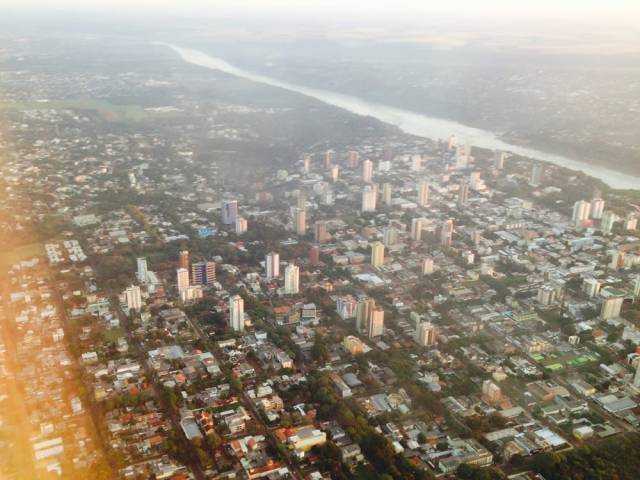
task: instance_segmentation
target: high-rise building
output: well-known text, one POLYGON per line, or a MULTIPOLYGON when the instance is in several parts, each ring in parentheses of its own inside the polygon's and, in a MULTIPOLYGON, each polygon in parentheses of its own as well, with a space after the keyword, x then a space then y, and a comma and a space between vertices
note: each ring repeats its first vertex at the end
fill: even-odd
POLYGON ((394 245, 397 241, 397 230, 395 227, 389 226, 384 229, 383 240, 384 245, 387 247, 394 245))
POLYGON ((125 290, 125 294, 127 306, 129 310, 133 310, 140 311, 142 307, 142 300, 140 287, 136 285, 131 285, 125 290))
POLYGON ((179 253, 179 266, 180 268, 189 269, 190 262, 188 250, 181 250, 179 253))
POLYGON ((384 243, 377 241, 371 244, 371 265, 377 268, 383 267, 384 262, 384 243))
POLYGON ((418 185, 417 203, 421 207, 427 207, 429 200, 429 184, 425 181, 421 181, 418 185))
POLYGON ((589 219, 591 204, 588 202, 583 200, 575 202, 573 209, 572 220, 576 227, 581 227, 584 225, 585 221, 589 219))
POLYGON ((279 273, 280 263, 279 254, 275 252, 271 252, 265 255, 265 265, 266 279, 269 280, 279 277, 279 273))
POLYGON ((368 327, 367 331, 368 337, 370 339, 381 336, 384 332, 384 309, 380 306, 376 306, 370 310, 368 327))
POLYGON ((422 155, 418 154, 415 154, 411 156, 411 170, 414 172, 419 172, 423 170, 423 162, 422 155))
POLYGON ((373 173, 373 163, 371 160, 367 159, 363 162, 362 167, 362 179, 365 183, 369 183, 372 181, 373 173))
POLYGON ((336 304, 336 310, 339 316, 344 320, 350 319, 355 317, 356 313, 356 308, 357 304, 355 298, 351 295, 347 295, 343 297, 338 297, 336 304))
POLYGON ((327 225, 326 221, 317 220, 314 225, 314 238, 315 242, 320 244, 325 242, 328 238, 327 225))
POLYGON ((624 296, 611 296, 604 299, 602 304, 600 316, 601 320, 606 320, 615 318, 619 318, 624 299, 624 296))
POLYGON ((640 297, 640 275, 639 273, 636 277, 634 285, 634 296, 636 297, 640 297))
POLYGON ((608 210, 603 213, 602 218, 600 225, 600 230, 605 234, 610 234, 613 229, 614 225, 618 219, 617 215, 611 211, 608 210))
POLYGON ((147 262, 146 258, 142 257, 137 257, 137 268, 136 277, 140 283, 147 283, 148 269, 147 262))
POLYGON ((635 214, 634 213, 630 213, 626 215, 624 227, 626 231, 630 231, 637 230, 638 220, 635 214))
POLYGON ((364 298, 359 300, 356 306, 356 310, 355 314, 356 318, 356 328, 358 332, 363 333, 367 330, 371 311, 372 311, 375 306, 375 300, 370 298, 364 298))
POLYGON ((504 169, 504 165, 506 157, 506 152, 496 151, 494 153, 494 166, 497 170, 501 170, 504 169))
POLYGON ((329 176, 332 182, 336 182, 338 180, 339 176, 339 167, 338 165, 334 165, 330 168, 329 172, 329 176))
POLYGON ((466 183, 461 183, 459 187, 458 194, 458 198, 457 203, 459 207, 462 207, 466 205, 468 200, 469 190, 469 185, 466 183))
POLYGON ((243 217, 241 216, 237 216, 235 223, 235 231, 236 235, 240 235, 245 234, 248 228, 248 224, 247 220, 243 217))
POLYGON ((369 185, 364 187, 362 194, 362 199, 361 212, 372 212, 376 210, 376 193, 377 195, 376 189, 369 185))
POLYGON ((591 200, 590 211, 590 218, 596 220, 601 220, 603 214, 606 202, 601 198, 595 198, 591 200))
POLYGON ((307 193, 305 191, 301 190, 299 190, 297 196, 297 208, 299 209, 306 210, 307 193))
POLYGON ((224 200, 222 203, 222 223, 226 225, 235 225, 238 214, 238 204, 237 200, 224 200))
POLYGON ((387 206, 391 206, 392 202, 392 188, 391 184, 387 182, 382 185, 382 197, 383 203, 387 206))
POLYGON ((414 337, 414 341, 419 345, 424 347, 428 346, 432 346, 436 344, 436 331, 435 327, 432 323, 423 321, 417 324, 415 333, 414 337))
POLYGON ((542 181, 543 173, 543 168, 541 164, 537 163, 533 165, 531 173, 530 182, 529 182, 531 186, 537 187, 541 185, 542 181))
POLYGON ((452 240, 453 229, 454 227, 453 220, 449 219, 442 224, 440 235, 440 242, 442 246, 451 246, 452 240))
POLYGON ((434 268, 434 261, 432 257, 427 257, 423 260, 422 269, 422 274, 425 275, 429 275, 433 274, 434 268))
POLYGON ((209 261, 202 261, 191 264, 191 281, 192 285, 209 285, 213 283, 216 279, 216 266, 215 262, 209 261))
POLYGON ((310 248, 309 255, 309 263, 313 266, 317 266, 320 262, 320 248, 316 245, 315 245, 310 248))
POLYGON ((422 233, 428 222, 427 218, 421 217, 412 219, 411 226, 411 239, 415 242, 422 242, 422 233))
POLYGON ((335 161, 336 155, 335 151, 331 149, 326 151, 325 156, 325 170, 329 170, 335 161))
POLYGON ((178 268, 176 272, 177 278, 177 286, 179 291, 183 291, 181 290, 188 288, 190 284, 189 277, 189 273, 188 269, 184 268, 178 268))
POLYGON ((348 156, 347 164, 349 168, 353 169, 357 168, 357 167, 359 163, 359 154, 357 151, 351 150, 353 151, 349 151, 348 156))
POLYGON ((299 294, 299 267, 293 263, 289 263, 285 268, 285 272, 284 285, 285 294, 299 294))
POLYGON ((239 295, 235 295, 229 298, 229 324, 232 329, 237 332, 241 332, 244 331, 245 324, 244 319, 244 302, 243 298, 239 295))
POLYGON ((311 166, 311 158, 308 156, 306 156, 303 160, 303 165, 302 170, 303 174, 307 174, 310 172, 311 166))
POLYGON ((302 236, 306 234, 306 209, 296 208, 295 211, 295 216, 294 220, 295 224, 295 229, 297 234, 302 236))
POLYGON ((624 265, 625 261, 625 252, 621 250, 615 250, 611 252, 611 258, 609 266, 610 269, 616 270, 620 268, 624 265))

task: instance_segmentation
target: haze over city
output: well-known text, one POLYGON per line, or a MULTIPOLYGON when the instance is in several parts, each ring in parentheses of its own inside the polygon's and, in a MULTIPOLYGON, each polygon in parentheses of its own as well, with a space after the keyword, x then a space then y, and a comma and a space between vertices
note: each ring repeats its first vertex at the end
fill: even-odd
POLYGON ((506 1, 329 0, 29 1, 0 5, 0 479, 162 479, 547 480, 636 479, 640 462, 640 5, 632 0, 506 1))

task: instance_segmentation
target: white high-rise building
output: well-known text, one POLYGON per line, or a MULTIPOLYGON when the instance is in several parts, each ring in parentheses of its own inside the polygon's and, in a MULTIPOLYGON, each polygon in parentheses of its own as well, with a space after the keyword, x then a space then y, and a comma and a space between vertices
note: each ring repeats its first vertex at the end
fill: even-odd
POLYGON ((280 273, 280 263, 279 254, 274 252, 269 252, 265 257, 265 266, 266 278, 268 281, 273 279, 279 277, 280 273))
POLYGON ((376 210, 376 198, 377 194, 376 189, 369 185, 363 189, 362 194, 362 203, 361 210, 364 214, 364 212, 372 212, 376 210))
POLYGON ((591 204, 588 202, 583 200, 575 202, 573 210, 572 220, 575 226, 579 227, 582 226, 585 221, 589 219, 591 204))
POLYGON ((179 291, 182 291, 190 286, 189 271, 185 268, 180 268, 176 270, 177 280, 177 286, 179 291))
POLYGON ((243 217, 241 216, 237 216, 235 223, 235 234, 240 235, 245 234, 248 228, 248 224, 247 220, 243 217))
POLYGON ((595 198, 591 200, 590 211, 590 218, 596 220, 601 220, 604 212, 605 205, 605 201, 601 198, 595 198))
POLYGON ((137 270, 136 277, 140 283, 146 283, 147 281, 148 270, 147 261, 145 257, 138 257, 137 260, 137 270))
POLYGON ((436 330, 434 325, 429 322, 420 322, 417 326, 414 337, 416 343, 421 346, 430 346, 435 345, 436 341, 436 330))
POLYGON ((611 211, 608 210, 603 213, 601 221, 600 226, 601 231, 605 234, 609 234, 612 230, 614 225, 618 219, 617 215, 611 211))
POLYGON ((339 316, 344 320, 350 319, 355 317, 356 313, 356 308, 357 304, 355 298, 351 295, 347 295, 343 297, 338 297, 336 304, 336 310, 339 316))
POLYGON ((387 206, 391 206, 392 202, 392 187, 390 183, 384 183, 382 186, 382 197, 383 203, 387 206))
POLYGON ((244 331, 245 324, 244 319, 244 302, 243 298, 239 295, 235 295, 229 298, 229 322, 230 326, 234 331, 239 332, 244 331))
POLYGON ((369 183, 372 181, 373 171, 373 163, 371 160, 367 159, 363 162, 362 167, 362 178, 365 183, 369 183))
POLYGON ((224 200, 222 203, 222 223, 226 225, 235 225, 238 213, 238 204, 237 200, 224 200))
POLYGON ((131 310, 136 309, 134 310, 140 311, 142 307, 142 300, 140 287, 136 285, 132 285, 126 289, 125 292, 126 301, 128 309, 131 310))
POLYGON ((461 183, 459 187, 457 203, 459 207, 465 206, 467 204, 469 193, 469 185, 466 183, 461 183))
POLYGON ((299 294, 299 267, 293 263, 289 263, 285 268, 285 273, 284 284, 285 294, 299 294))
POLYGON ((419 206, 424 207, 428 207, 429 197, 429 184, 425 181, 421 181, 418 185, 418 189, 417 202, 419 206))
POLYGON ((640 297, 640 274, 636 276, 636 279, 634 285, 634 296, 636 297, 640 297))

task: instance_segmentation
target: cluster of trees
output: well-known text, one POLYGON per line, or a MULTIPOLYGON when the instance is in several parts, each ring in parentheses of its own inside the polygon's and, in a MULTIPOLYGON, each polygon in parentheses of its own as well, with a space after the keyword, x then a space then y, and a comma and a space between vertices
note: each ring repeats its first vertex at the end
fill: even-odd
POLYGON ((564 454, 548 453, 534 457, 532 468, 542 475, 548 480, 630 480, 637 479, 640 471, 640 433, 634 432, 604 440, 593 446, 589 445, 581 447, 564 454))
POLYGON ((427 472, 418 468, 402 456, 397 454, 388 439, 379 433, 361 413, 355 404, 348 404, 337 396, 326 373, 318 372, 310 376, 309 389, 313 401, 319 404, 318 413, 319 418, 337 420, 354 441, 360 445, 363 453, 379 476, 399 480, 426 480, 432 478, 427 472))

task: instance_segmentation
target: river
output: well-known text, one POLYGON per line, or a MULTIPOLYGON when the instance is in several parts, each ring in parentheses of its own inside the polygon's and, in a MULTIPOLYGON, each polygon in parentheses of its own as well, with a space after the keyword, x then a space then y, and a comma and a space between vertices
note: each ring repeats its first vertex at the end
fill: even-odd
POLYGON ((173 49, 187 63, 219 71, 253 81, 288 90, 311 97, 325 103, 359 115, 369 116, 398 127, 406 133, 432 139, 446 139, 453 135, 459 140, 483 148, 501 150, 519 155, 537 159, 575 170, 581 171, 603 181, 611 187, 621 189, 640 189, 640 177, 631 175, 590 163, 505 142, 491 132, 467 126, 453 121, 431 117, 425 115, 347 95, 295 84, 248 71, 235 66, 222 59, 210 56, 200 51, 165 43, 157 43, 173 49))

